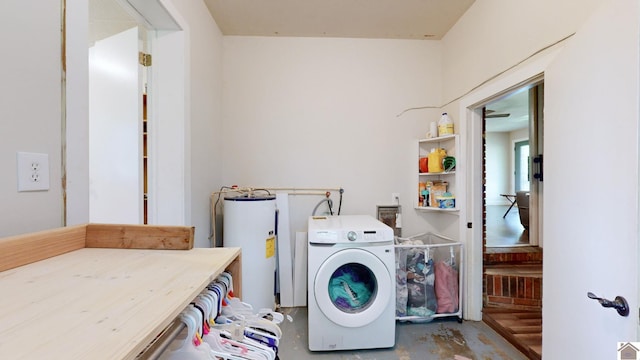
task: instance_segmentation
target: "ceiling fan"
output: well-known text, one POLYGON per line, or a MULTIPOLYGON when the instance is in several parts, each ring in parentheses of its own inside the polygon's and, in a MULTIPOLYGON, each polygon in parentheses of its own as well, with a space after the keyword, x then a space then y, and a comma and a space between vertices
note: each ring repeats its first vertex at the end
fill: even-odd
POLYGON ((486 109, 485 116, 485 118, 498 118, 509 117, 510 115, 510 113, 495 113, 495 110, 486 109))

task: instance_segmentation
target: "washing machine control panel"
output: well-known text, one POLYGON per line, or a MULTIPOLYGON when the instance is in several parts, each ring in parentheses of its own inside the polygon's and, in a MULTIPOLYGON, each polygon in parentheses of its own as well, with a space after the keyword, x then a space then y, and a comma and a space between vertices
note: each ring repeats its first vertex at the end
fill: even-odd
POLYGON ((310 242, 315 243, 323 243, 325 244, 347 242, 358 242, 362 243, 381 242, 393 240, 392 238, 386 238, 384 232, 372 230, 368 231, 358 230, 340 230, 336 231, 328 230, 314 232, 310 238, 310 242))
POLYGON ((311 244, 331 244, 342 243, 349 244, 372 243, 377 243, 393 241, 394 237, 393 230, 388 226, 370 216, 364 215, 343 215, 345 216, 323 217, 310 217, 308 231, 308 242, 311 244))
POLYGON ((360 240, 358 241, 370 242, 385 241, 383 234, 379 232, 374 230, 368 231, 358 231, 360 232, 352 231, 348 232, 348 237, 347 235, 348 240, 353 241, 360 240), (354 234, 351 236, 349 235, 354 234))

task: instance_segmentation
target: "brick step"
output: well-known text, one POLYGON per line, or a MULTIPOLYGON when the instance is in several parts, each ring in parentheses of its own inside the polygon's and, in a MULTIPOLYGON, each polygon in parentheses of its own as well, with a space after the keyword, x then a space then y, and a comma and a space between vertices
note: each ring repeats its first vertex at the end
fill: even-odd
POLYGON ((485 266, 485 271, 483 277, 484 306, 493 306, 513 309, 536 310, 541 309, 542 303, 542 264, 523 264, 521 265, 493 265, 485 266))
POLYGON ((494 265, 504 265, 527 264, 541 264, 543 256, 542 249, 538 247, 526 246, 528 247, 502 248, 487 248, 483 256, 483 261, 485 266, 494 265))

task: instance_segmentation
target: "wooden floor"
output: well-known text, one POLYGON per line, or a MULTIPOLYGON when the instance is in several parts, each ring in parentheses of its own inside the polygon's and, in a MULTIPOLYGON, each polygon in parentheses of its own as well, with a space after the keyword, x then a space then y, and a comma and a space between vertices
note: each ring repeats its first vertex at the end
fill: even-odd
POLYGON ((488 248, 495 247, 502 247, 525 246, 529 245, 528 233, 521 224, 517 207, 513 207, 506 216, 503 216, 509 207, 501 205, 492 205, 486 207, 486 245, 488 248))
POLYGON ((542 318, 541 311, 530 311, 507 309, 501 308, 485 307, 483 310, 483 321, 497 332, 532 360, 540 360, 542 357, 542 318))

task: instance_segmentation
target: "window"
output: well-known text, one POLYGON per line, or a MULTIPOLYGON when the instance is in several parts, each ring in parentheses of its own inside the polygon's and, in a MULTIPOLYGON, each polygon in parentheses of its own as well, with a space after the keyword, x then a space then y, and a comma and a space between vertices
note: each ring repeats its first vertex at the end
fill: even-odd
POLYGON ((515 151, 514 155, 515 163, 515 169, 514 173, 515 177, 514 182, 515 191, 530 191, 529 157, 529 143, 528 139, 523 141, 517 141, 515 144, 515 151))

